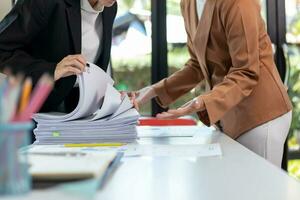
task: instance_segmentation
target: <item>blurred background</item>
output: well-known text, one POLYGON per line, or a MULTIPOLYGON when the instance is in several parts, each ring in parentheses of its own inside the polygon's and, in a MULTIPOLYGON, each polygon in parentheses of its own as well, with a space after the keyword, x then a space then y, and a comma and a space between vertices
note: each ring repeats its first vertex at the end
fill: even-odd
MULTIPOLYGON (((186 46, 186 35, 184 27, 183 19, 180 12, 180 0, 118 0, 119 8, 117 17, 114 25, 112 55, 111 62, 113 70, 113 75, 116 82, 116 87, 121 90, 136 90, 158 81, 182 67, 189 57, 186 46)), ((300 0, 260 0, 262 7, 261 12, 262 16, 266 22, 267 29, 273 43, 275 60, 282 79, 289 89, 289 94, 294 107, 293 114, 293 121, 286 147, 283 167, 288 170, 289 174, 294 177, 300 179, 300 68, 300 0)), ((177 107, 199 94, 204 89, 201 83, 198 87, 179 99, 170 107, 177 107)), ((8 13, 14 2, 10 0, 0 0, 0 20, 8 13)), ((143 115, 152 115, 162 110, 153 102, 141 110, 143 115)))

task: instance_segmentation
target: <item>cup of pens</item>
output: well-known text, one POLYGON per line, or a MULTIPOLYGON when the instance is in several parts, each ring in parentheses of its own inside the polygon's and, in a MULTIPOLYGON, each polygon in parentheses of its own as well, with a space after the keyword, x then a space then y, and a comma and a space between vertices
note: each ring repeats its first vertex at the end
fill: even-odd
POLYGON ((24 122, 20 123, 14 123, 0 124, 0 195, 11 195, 22 194, 30 191, 31 187, 31 178, 29 174, 29 167, 27 159, 25 154, 20 153, 21 149, 29 145, 30 141, 30 134, 32 127, 32 122, 24 122))
POLYGON ((26 193, 31 190, 31 178, 29 174, 29 166, 26 154, 23 150, 31 143, 30 136, 33 125, 31 119, 32 115, 39 110, 50 93, 54 83, 52 78, 47 75, 43 75, 36 85, 36 86, 32 91, 32 82, 30 78, 28 78, 24 81, 20 78, 12 77, 8 77, 5 81, 0 84, 0 195, 14 195, 26 193))

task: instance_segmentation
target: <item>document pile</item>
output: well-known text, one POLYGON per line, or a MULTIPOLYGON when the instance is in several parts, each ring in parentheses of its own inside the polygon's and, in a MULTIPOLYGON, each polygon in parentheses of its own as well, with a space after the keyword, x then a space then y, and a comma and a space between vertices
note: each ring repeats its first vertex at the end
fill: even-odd
POLYGON ((37 127, 34 131, 36 138, 35 144, 55 144, 78 143, 118 142, 131 142, 135 140, 137 136, 136 126, 140 114, 133 108, 129 98, 127 95, 121 97, 121 95, 113 86, 114 81, 99 67, 88 62, 87 70, 77 77, 80 91, 78 106, 70 113, 41 113, 35 114, 33 118, 37 123, 37 127))

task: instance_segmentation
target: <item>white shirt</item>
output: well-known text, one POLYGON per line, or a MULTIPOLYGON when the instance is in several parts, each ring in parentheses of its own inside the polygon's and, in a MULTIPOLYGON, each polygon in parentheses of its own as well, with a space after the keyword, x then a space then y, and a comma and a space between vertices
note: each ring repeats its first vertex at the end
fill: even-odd
POLYGON ((197 10, 198 18, 200 19, 202 15, 204 7, 206 0, 195 0, 197 5, 197 10))
MULTIPOLYGON (((81 54, 85 57, 88 62, 94 63, 96 62, 100 54, 101 50, 103 31, 102 13, 105 7, 101 7, 97 6, 95 10, 90 4, 88 0, 81 0, 81 20, 82 36, 81 45, 82 49, 81 50, 81 54)), ((78 87, 78 76, 77 78, 74 87, 78 87)))
POLYGON ((82 24, 81 22, 82 30, 82 55, 90 62, 95 63, 97 60, 101 51, 102 39, 103 35, 103 31, 102 14, 104 7, 102 7, 96 10, 91 6, 88 0, 81 0, 81 16, 82 24))

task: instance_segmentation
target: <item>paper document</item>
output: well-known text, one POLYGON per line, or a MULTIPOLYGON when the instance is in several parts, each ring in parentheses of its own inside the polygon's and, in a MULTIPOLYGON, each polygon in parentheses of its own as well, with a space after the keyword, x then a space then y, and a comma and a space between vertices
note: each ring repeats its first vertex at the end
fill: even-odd
POLYGON ((206 136, 211 134, 214 130, 215 129, 204 126, 139 126, 138 129, 138 135, 140 138, 155 137, 192 137, 198 135, 206 136))
POLYGON ((87 70, 78 76, 79 92, 79 101, 77 107, 70 113, 39 113, 34 115, 33 118, 37 123, 37 127, 34 131, 37 140, 36 140, 35 144, 53 144, 76 143, 83 143, 120 142, 133 142, 137 137, 136 126, 138 122, 139 114, 130 101, 129 97, 126 94, 122 99, 120 93, 113 86, 114 82, 108 74, 104 72, 101 68, 91 63, 88 64, 87 70))
POLYGON ((129 145, 126 147, 124 147, 125 156, 145 156, 166 157, 200 157, 221 156, 222 152, 221 147, 219 143, 214 143, 216 144, 212 144, 190 145, 129 145))
POLYGON ((104 72, 101 68, 89 62, 89 68, 84 72, 78 76, 79 86, 79 101, 77 106, 72 112, 68 114, 56 113, 51 113, 47 114, 41 113, 34 116, 35 119, 44 120, 50 120, 58 122, 67 121, 89 116, 96 112, 101 105, 103 103, 101 102, 104 97, 108 84, 113 85, 114 82, 109 75, 104 72))
POLYGON ((118 109, 121 104, 121 95, 112 85, 108 84, 107 85, 106 92, 105 94, 104 101, 100 109, 99 109, 95 112, 95 116, 91 119, 93 121, 99 119, 100 119, 109 115, 111 115, 118 109))

